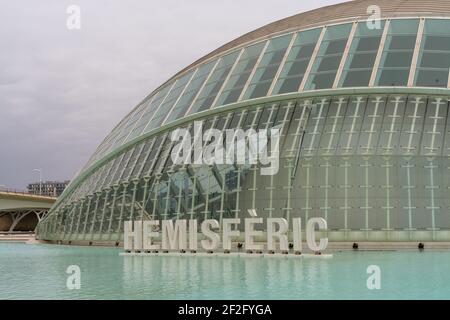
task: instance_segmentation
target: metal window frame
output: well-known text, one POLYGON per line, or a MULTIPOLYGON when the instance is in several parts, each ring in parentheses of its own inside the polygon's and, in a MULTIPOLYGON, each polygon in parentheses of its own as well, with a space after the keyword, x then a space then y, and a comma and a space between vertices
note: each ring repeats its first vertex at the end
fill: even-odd
POLYGON ((412 87, 414 86, 416 70, 422 42, 424 32, 425 24, 425 18, 420 18, 417 34, 415 46, 412 60, 409 75, 407 86, 408 87, 412 87))
POLYGON ((237 66, 240 61, 243 54, 246 48, 242 48, 237 58, 224 81, 215 98, 212 103, 210 108, 208 109, 213 109, 226 86, 227 85, 230 78, 237 66))
POLYGON ((343 53, 340 64, 337 70, 334 82, 332 86, 332 89, 336 89, 339 85, 340 81, 344 68, 345 65, 347 61, 351 46, 352 46, 353 42, 359 23, 359 21, 354 21, 347 40, 346 46, 343 53))
POLYGON ((266 42, 252 70, 252 71, 249 75, 249 77, 246 82, 237 101, 238 102, 240 102, 243 98, 250 84, 253 79, 255 73, 268 47, 271 40, 275 38, 271 38, 271 39, 266 40, 266 42))
POLYGON ((327 30, 329 26, 324 26, 320 34, 315 47, 312 55, 311 56, 308 66, 303 76, 303 78, 298 90, 299 92, 303 92, 306 85, 307 81, 308 80, 313 67, 316 60, 324 38, 327 30))
POLYGON ((124 143, 128 142, 128 138, 129 138, 132 132, 133 132, 137 125, 139 123, 150 107, 152 103, 157 95, 158 94, 154 94, 148 103, 138 120, 136 120, 132 128, 129 132, 125 139, 124 140, 123 144, 126 144, 124 143))
POLYGON ((379 68, 381 61, 382 56, 384 52, 386 42, 389 32, 391 19, 387 19, 386 21, 385 19, 385 24, 383 32, 378 50, 375 60, 374 66, 373 67, 371 76, 368 87, 374 87, 375 82, 377 77, 379 68))
POLYGON ((285 55, 283 57, 281 61, 277 71, 266 95, 267 96, 271 96, 281 73, 284 68, 285 64, 294 44, 299 34, 298 32, 294 33, 288 46, 286 49, 285 55))
POLYGON ((173 83, 165 96, 161 101, 157 108, 150 119, 149 119, 147 123, 139 135, 140 135, 145 132, 145 131, 149 125, 153 120, 155 116, 158 112, 162 105, 166 100, 172 91, 175 85, 180 79, 181 78, 177 78, 173 83))
POLYGON ((218 57, 216 62, 215 64, 210 71, 210 72, 204 82, 200 88, 189 106, 183 116, 184 117, 189 114, 192 108, 203 90, 206 85, 209 81, 212 75, 215 71, 217 67, 223 58, 223 56, 219 56, 221 57, 218 57))
POLYGON ((169 117, 173 111, 175 107, 179 102, 182 96, 183 96, 191 82, 193 80, 199 69, 200 68, 195 69, 195 70, 190 78, 181 92, 174 103, 161 124, 162 127, 166 122, 169 117))

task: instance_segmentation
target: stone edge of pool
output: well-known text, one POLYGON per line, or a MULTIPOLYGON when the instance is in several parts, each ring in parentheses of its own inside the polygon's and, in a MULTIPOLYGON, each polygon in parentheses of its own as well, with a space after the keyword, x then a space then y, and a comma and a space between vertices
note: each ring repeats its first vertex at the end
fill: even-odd
MULTIPOLYGON (((422 249, 429 250, 450 250, 450 242, 426 241, 410 241, 372 242, 368 241, 366 242, 356 241, 354 242, 350 241, 348 242, 329 242, 325 253, 329 251, 346 250, 353 250, 357 249, 362 251, 373 250, 381 251, 422 249)), ((114 247, 123 248, 123 242, 107 241, 47 241, 32 239, 30 239, 24 242, 30 244, 44 244, 82 246, 105 247, 114 247)), ((237 249, 237 242, 233 244, 233 249, 237 249)), ((309 249, 304 246, 306 250, 302 250, 309 253, 309 249)), ((233 252, 239 250, 232 250, 233 252)), ((220 251, 216 252, 220 254, 220 251)))

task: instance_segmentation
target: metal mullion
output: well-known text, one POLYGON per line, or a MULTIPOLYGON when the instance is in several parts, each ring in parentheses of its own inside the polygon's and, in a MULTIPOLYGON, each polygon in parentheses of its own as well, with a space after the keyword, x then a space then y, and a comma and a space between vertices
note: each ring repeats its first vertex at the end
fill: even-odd
MULTIPOLYGON (((222 179, 221 175, 216 163, 213 163, 213 165, 211 167, 212 172, 214 176, 218 182, 222 187, 223 190, 225 187, 225 181, 223 180, 222 179)), ((215 128, 215 126, 218 121, 219 117, 217 115, 216 118, 215 116, 211 125, 211 128, 215 128)), ((210 138, 208 135, 208 139, 210 138)))
POLYGON ((137 191, 140 179, 136 179, 134 180, 133 181, 133 189, 131 205, 130 211, 130 215, 128 219, 132 221, 134 221, 134 215, 136 199, 137 191))
POLYGON ((109 223, 108 224, 108 235, 111 231, 112 223, 114 214, 117 197, 118 189, 119 191, 120 186, 116 185, 114 186, 113 187, 113 200, 110 209, 111 210, 109 220, 108 218, 109 223))
POLYGON ((236 102, 238 102, 242 100, 251 82, 262 59, 268 47, 271 40, 266 40, 266 42, 254 66, 251 73, 250 73, 248 78, 245 84, 239 97, 236 102))
POLYGON ((214 66, 212 68, 210 72, 200 88, 189 106, 186 111, 183 115, 184 116, 188 115, 190 112, 195 103, 202 92, 204 88, 210 79, 212 75, 215 71, 217 67, 222 59, 222 57, 218 57, 216 62, 214 66))
POLYGON ((146 163, 149 159, 147 158, 149 157, 152 150, 157 140, 157 137, 154 137, 151 143, 151 145, 148 150, 146 155, 144 161, 142 161, 141 167, 138 172, 136 176, 140 177, 139 176, 141 175, 146 163))
MULTIPOLYGON (((122 201, 119 218, 118 225, 116 230, 118 234, 118 239, 120 238, 120 234, 121 224, 123 220, 123 214, 125 209, 126 201, 126 194, 129 184, 130 183, 126 182, 121 185, 123 185, 122 196, 122 201)), ((112 235, 111 233, 110 236, 112 235)))
MULTIPOLYGON (((122 126, 121 126, 120 130, 114 137, 114 141, 111 143, 109 149, 108 147, 108 152, 112 147, 113 149, 116 145, 118 141, 118 138, 122 136, 122 131, 125 130, 131 121, 134 115, 135 114, 130 114, 128 119, 126 123, 122 126)), ((131 131, 128 133, 129 134, 131 131)), ((123 141, 125 141, 124 139, 123 141)))
POLYGON ((369 83, 369 87, 373 87, 375 83, 378 72, 379 67, 384 50, 386 42, 387 37, 389 32, 390 24, 391 19, 387 19, 389 20, 386 20, 382 36, 380 42, 374 65, 369 83))
POLYGON ((171 174, 168 173, 167 176, 168 176, 166 188, 167 188, 165 200, 165 206, 163 216, 164 220, 167 220, 168 215, 169 201, 169 200, 171 196, 171 192, 173 189, 173 185, 172 187, 173 182, 171 178, 171 174))
POLYGON ((68 233, 69 237, 69 240, 72 234, 73 230, 73 227, 76 213, 75 215, 75 213, 77 210, 77 204, 81 206, 81 202, 80 202, 76 204, 74 208, 74 213, 73 213, 69 229, 68 233))
MULTIPOLYGON (((302 111, 299 120, 298 118, 298 123, 296 132, 292 134, 294 135, 291 147, 291 148, 286 151, 290 152, 292 157, 295 155, 291 154, 296 151, 296 148, 298 145, 297 141, 302 134, 302 136, 304 135, 299 132, 303 131, 306 127, 306 122, 304 120, 307 119, 307 112, 310 110, 312 101, 308 100, 305 100, 301 106, 302 107, 302 111), (304 126, 303 127, 302 122, 305 122, 304 126)), ((295 124, 296 119, 293 118, 292 120, 295 124)))
POLYGON ((127 142, 129 137, 136 127, 139 122, 140 122, 142 118, 146 113, 146 111, 150 108, 153 101, 157 95, 157 93, 156 93, 152 96, 151 100, 148 103, 146 107, 144 107, 144 109, 142 113, 139 118, 139 119, 136 120, 133 126, 130 130, 128 134, 123 141, 124 141, 125 144, 127 142))
POLYGON ((158 147, 157 151, 153 160, 154 160, 147 172, 144 175, 148 176, 150 173, 151 171, 152 173, 156 165, 158 159, 161 155, 161 153, 163 150, 163 146, 167 138, 167 134, 166 134, 161 142, 161 143, 158 147))
POLYGON ((143 195, 141 208, 140 212, 140 220, 143 220, 144 212, 145 212, 145 208, 147 201, 147 197, 149 186, 150 178, 144 178, 144 190, 143 195))
POLYGON ((85 199, 81 199, 80 208, 80 209, 77 222, 76 229, 77 234, 79 234, 79 229, 81 220, 82 212, 84 205, 85 199))
POLYGON ((111 189, 107 189, 106 191, 104 203, 102 210, 102 215, 100 223, 99 230, 100 235, 101 235, 103 227, 103 225, 105 217, 106 210, 109 197, 109 196, 111 189))
MULTIPOLYGON (((137 155, 135 160, 134 161, 133 166, 132 166, 128 175, 127 179, 127 181, 133 172, 141 155, 143 150, 145 147, 145 143, 142 143, 140 150, 138 151, 138 155, 137 155)), ((129 161, 131 161, 133 154, 132 154, 129 161)))
POLYGON ((154 195, 153 199, 152 197, 151 199, 153 203, 153 205, 151 217, 152 220, 155 220, 157 208, 158 198, 158 194, 160 187, 160 177, 158 176, 157 175, 152 185, 151 189, 154 195))
POLYGON ((86 211, 86 215, 84 223, 83 230, 82 235, 83 233, 83 238, 85 238, 87 225, 88 218, 90 214, 90 210, 93 197, 93 195, 89 195, 88 198, 88 203, 86 211))
POLYGON ((296 40, 298 36, 298 33, 294 33, 289 44, 287 48, 284 56, 282 60, 275 76, 273 80, 266 96, 271 96, 273 92, 275 86, 284 67, 288 57, 296 40))
MULTIPOLYGON (((242 129, 242 123, 244 118, 248 111, 249 110, 242 110, 241 113, 236 129, 242 129)), ((233 165, 235 169, 238 169, 238 166, 235 162, 233 165)), ((242 169, 241 173, 242 175, 242 179, 244 179, 244 173, 242 169)), ((233 144, 234 142, 235 134, 233 137, 233 144)), ((236 135, 236 130, 235 133, 236 135)))
MULTIPOLYGON (((126 164, 123 166, 122 173, 121 171, 119 178, 119 182, 123 177, 123 175, 126 169, 130 162, 132 157, 135 150, 132 150, 130 148, 129 152, 131 150, 131 153, 128 159, 127 160, 126 164)), ((126 155, 128 151, 123 153, 123 158, 125 158, 125 154, 126 155)))
POLYGON ((90 232, 91 240, 93 240, 94 232, 95 221, 96 219, 98 209, 100 200, 101 197, 103 192, 101 191, 102 192, 98 192, 97 195, 95 203, 94 211, 93 212, 93 216, 91 220, 90 232))
POLYGON ((425 24, 425 19, 421 17, 420 21, 414 50, 413 57, 409 74, 408 82, 407 86, 411 88, 414 84, 415 77, 417 65, 421 47, 425 24))
MULTIPOLYGON (((118 163, 117 162, 117 167, 112 175, 112 178, 113 180, 118 171, 126 153, 127 152, 123 152, 118 163)), ((112 180, 108 183, 112 184, 111 183, 115 184, 116 182, 112 180)), ((103 185, 102 184, 102 188, 108 187, 103 185)), ((110 176, 111 172, 109 172, 107 176, 110 176)), ((104 182, 105 184, 106 180, 106 178, 104 182)), ((119 179, 120 181, 120 176, 119 179)), ((119 158, 118 156, 117 158, 119 158)))
POLYGON ((93 192, 93 193, 95 192, 97 188, 101 189, 105 183, 107 179, 107 177, 111 175, 111 172, 114 166, 115 161, 116 159, 112 160, 111 159, 111 164, 107 171, 107 175, 106 173, 105 176, 102 180, 102 182, 97 186, 96 184, 93 192))
POLYGON ((164 98, 162 99, 160 104, 158 106, 154 112, 152 116, 148 121, 147 123, 141 132, 141 134, 144 133, 148 126, 152 121, 154 118, 154 117, 158 112, 160 108, 164 103, 165 101, 172 91, 174 87, 179 80, 180 79, 178 79, 174 81, 164 98))
POLYGON ((193 80, 199 69, 198 67, 193 73, 190 79, 189 80, 186 84, 182 91, 177 98, 169 112, 168 112, 166 116, 161 124, 161 126, 163 126, 169 117, 184 94, 192 81, 193 80))
POLYGON ((66 221, 64 225, 63 232, 63 236, 62 234, 61 239, 65 239, 67 234, 71 233, 70 232, 70 229, 73 223, 74 216, 75 214, 75 210, 77 206, 77 204, 71 204, 70 209, 65 216, 66 216, 66 221), (69 220, 71 220, 71 222, 69 225, 69 220))
POLYGON ((447 88, 450 88, 450 69, 449 67, 448 74, 448 79, 447 88))
POLYGON ((345 49, 343 53, 339 67, 336 74, 335 80, 332 87, 334 89, 338 87, 340 79, 342 75, 345 64, 347 61, 350 50, 357 30, 358 25, 358 21, 357 21, 353 23, 352 28, 349 35, 345 49))
POLYGON ((239 63, 242 56, 245 50, 245 48, 241 48, 241 50, 236 59, 236 60, 233 65, 223 83, 216 96, 211 105, 210 109, 214 108, 214 107, 226 86, 237 65, 239 63))
POLYGON ((167 173, 168 177, 168 180, 170 180, 168 192, 170 193, 171 191, 174 195, 173 198, 178 199, 177 202, 177 216, 179 215, 181 207, 182 206, 184 210, 186 209, 184 204, 180 203, 182 202, 181 199, 182 188, 179 188, 176 184, 173 178, 173 176, 175 176, 177 172, 173 171, 167 173))
POLYGON ((311 56, 308 66, 303 76, 303 78, 298 91, 301 92, 303 91, 310 74, 315 62, 322 44, 327 28, 328 27, 324 26, 318 39, 314 50, 312 55, 311 56))
MULTIPOLYGON (((160 173, 162 174, 167 162, 172 150, 175 143, 174 141, 169 141, 169 148, 163 150, 160 152, 168 150, 167 153, 168 154, 160 154, 159 158, 163 159, 162 160, 159 167, 156 169, 161 172, 159 172, 160 173)), ((155 160, 155 166, 156 164, 157 160, 156 162, 155 160)), ((158 172, 156 173, 157 174, 159 173, 158 172)))

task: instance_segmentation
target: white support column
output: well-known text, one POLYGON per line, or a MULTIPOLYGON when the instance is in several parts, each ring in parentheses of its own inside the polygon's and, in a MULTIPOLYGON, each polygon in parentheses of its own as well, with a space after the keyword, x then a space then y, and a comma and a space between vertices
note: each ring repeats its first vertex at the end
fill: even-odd
POLYGON ((413 230, 412 219, 412 210, 415 209, 412 205, 412 194, 411 190, 413 187, 411 184, 411 170, 414 166, 410 164, 408 164, 403 167, 406 168, 407 182, 407 187, 406 185, 408 197, 408 206, 404 209, 407 209, 408 213, 408 229, 409 231, 413 230))
POLYGON ((375 83, 381 61, 382 55, 384 51, 385 45, 389 30, 390 26, 390 20, 388 19, 385 24, 383 32, 378 50, 375 60, 375 61, 371 76, 369 83, 369 87, 373 87, 375 83))
POLYGON ((413 57, 410 70, 408 81, 408 87, 412 87, 414 85, 415 75, 417 67, 418 60, 420 52, 422 37, 423 39, 423 35, 425 23, 425 18, 421 18, 419 25, 418 30, 415 47, 414 50, 413 57))
POLYGON ((323 41, 325 34, 327 30, 327 26, 323 27, 321 33, 317 42, 314 50, 307 68, 304 75, 298 91, 300 92, 304 91, 304 88, 311 72, 311 71, 316 59, 323 41))
POLYGON ((12 222, 11 226, 10 227, 8 232, 13 232, 15 227, 16 227, 19 222, 27 215, 29 214, 29 211, 25 212, 13 213, 10 214, 12 222))
POLYGON ((394 166, 389 162, 389 158, 386 158, 386 160, 385 164, 380 167, 385 167, 385 173, 386 185, 381 187, 386 189, 386 206, 381 208, 384 209, 386 213, 386 230, 391 230, 390 216, 391 210, 395 208, 391 206, 390 197, 390 192, 393 187, 393 185, 391 185, 391 181, 390 168, 394 166))
POLYGON ((305 194, 305 207, 301 208, 305 213, 305 221, 308 221, 309 217, 309 212, 312 208, 310 206, 310 190, 312 187, 310 184, 310 173, 312 165, 309 161, 307 164, 301 166, 306 168, 306 185, 300 187, 306 189, 305 194))
POLYGON ((343 54, 339 67, 336 74, 335 80, 332 87, 334 89, 338 87, 340 79, 344 69, 351 46, 358 26, 358 22, 354 22, 351 29, 348 40, 345 48, 343 54))
POLYGON ((431 201, 430 205, 425 209, 431 210, 431 229, 433 232, 433 238, 436 230, 436 226, 435 219, 436 209, 439 209, 439 207, 436 207, 435 194, 435 189, 437 189, 440 187, 435 185, 434 176, 434 169, 438 169, 438 166, 434 164, 432 159, 433 158, 429 159, 429 165, 425 166, 426 169, 429 169, 430 178, 429 183, 430 181, 430 185, 425 187, 430 190, 430 197, 431 201))
POLYGON ((348 230, 348 213, 349 209, 348 200, 349 200, 348 193, 350 187, 348 182, 348 169, 351 165, 349 163, 349 158, 345 158, 344 169, 344 176, 345 174, 344 183, 346 185, 342 186, 344 187, 344 230, 348 230))

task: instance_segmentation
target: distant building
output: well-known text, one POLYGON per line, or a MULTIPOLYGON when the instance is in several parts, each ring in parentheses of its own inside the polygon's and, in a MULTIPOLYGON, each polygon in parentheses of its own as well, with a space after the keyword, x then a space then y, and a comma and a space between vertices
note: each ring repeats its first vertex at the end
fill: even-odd
POLYGON ((70 181, 69 180, 61 182, 57 181, 43 181, 42 184, 38 182, 29 184, 27 188, 29 192, 29 193, 37 195, 49 196, 54 197, 59 197, 62 193, 69 183, 70 181))

